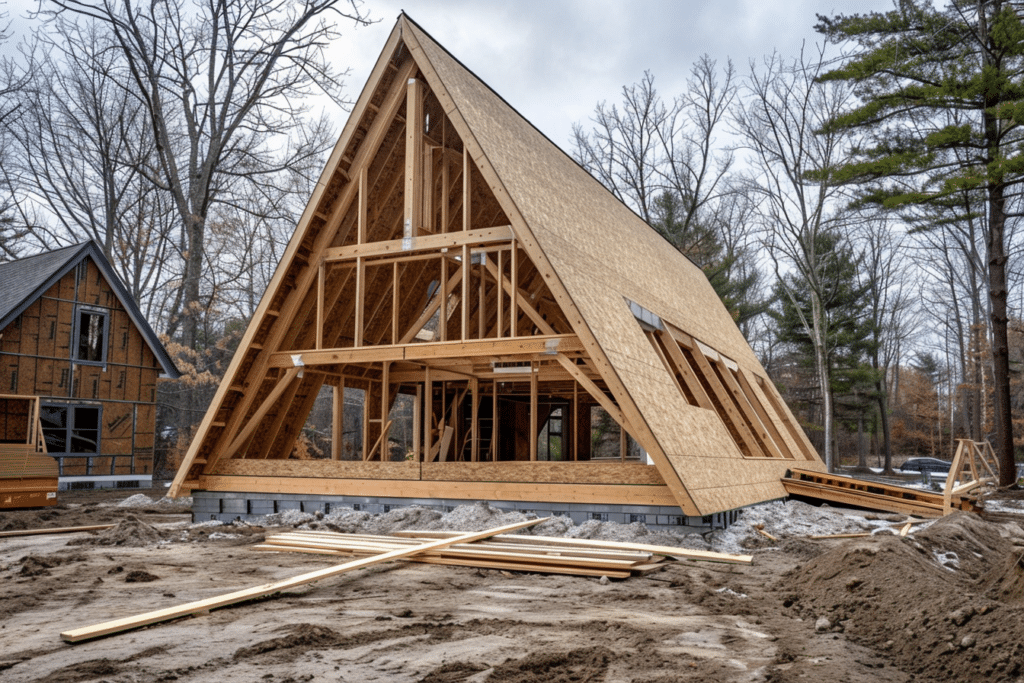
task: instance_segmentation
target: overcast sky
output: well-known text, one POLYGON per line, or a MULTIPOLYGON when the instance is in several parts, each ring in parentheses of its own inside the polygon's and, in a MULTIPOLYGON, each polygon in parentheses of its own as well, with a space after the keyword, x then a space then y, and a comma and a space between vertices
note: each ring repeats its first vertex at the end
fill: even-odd
POLYGON ((353 100, 357 97, 398 16, 403 9, 432 36, 564 150, 568 150, 573 122, 587 122, 598 101, 618 102, 622 86, 640 81, 646 69, 654 74, 659 92, 669 96, 681 90, 693 62, 706 52, 721 65, 731 58, 739 74, 749 71, 748 63, 776 50, 785 57, 796 56, 804 42, 810 47, 820 39, 813 29, 816 15, 889 10, 892 0, 647 0, 369 0, 363 6, 378 23, 368 27, 340 26, 343 34, 330 49, 335 65, 351 67, 345 94, 353 100))

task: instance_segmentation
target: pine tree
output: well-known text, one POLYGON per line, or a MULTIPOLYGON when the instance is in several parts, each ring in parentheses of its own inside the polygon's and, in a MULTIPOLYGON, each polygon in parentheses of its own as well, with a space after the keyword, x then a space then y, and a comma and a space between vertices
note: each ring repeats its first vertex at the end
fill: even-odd
POLYGON ((760 297, 760 271, 753 267, 743 268, 742 259, 748 255, 728 250, 715 227, 688 214, 684 202, 674 193, 665 190, 654 199, 650 224, 681 252, 702 269, 713 288, 738 325, 767 311, 770 302, 760 297))
POLYGON ((819 18, 817 29, 832 42, 856 45, 843 65, 823 75, 822 80, 852 82, 862 103, 827 123, 824 130, 856 130, 863 135, 855 160, 829 173, 834 181, 861 183, 865 189, 861 199, 895 209, 913 204, 946 204, 965 193, 982 193, 986 204, 988 273, 990 292, 1000 485, 1011 485, 1015 477, 1010 398, 1005 227, 1010 213, 1008 203, 1016 185, 1024 179, 1024 134, 1024 23, 1019 15, 1019 4, 1003 0, 954 0, 940 10, 928 0, 901 0, 892 12, 819 18))
MULTIPOLYGON (((821 284, 827 381, 820 384, 828 386, 834 404, 839 397, 849 419, 859 420, 858 412, 866 414, 875 397, 872 389, 876 376, 868 361, 873 339, 870 318, 867 314, 866 286, 860 283, 857 264, 860 259, 851 246, 836 233, 827 231, 819 233, 815 247, 818 253, 826 255, 822 260, 818 279, 821 284)), ((779 305, 770 314, 777 324, 779 341, 795 347, 809 366, 813 365, 814 345, 804 321, 811 315, 810 287, 806 279, 791 272, 775 285, 775 297, 779 305)))

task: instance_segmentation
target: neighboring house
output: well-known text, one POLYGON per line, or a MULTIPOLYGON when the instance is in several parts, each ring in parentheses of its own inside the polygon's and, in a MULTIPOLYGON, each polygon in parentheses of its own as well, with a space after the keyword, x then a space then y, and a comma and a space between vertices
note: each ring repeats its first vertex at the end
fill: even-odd
POLYGON ((0 265, 0 395, 38 397, 40 422, 48 454, 57 460, 61 488, 122 487, 148 486, 152 480, 155 433, 155 406, 157 377, 178 378, 178 369, 96 243, 87 242, 0 265))

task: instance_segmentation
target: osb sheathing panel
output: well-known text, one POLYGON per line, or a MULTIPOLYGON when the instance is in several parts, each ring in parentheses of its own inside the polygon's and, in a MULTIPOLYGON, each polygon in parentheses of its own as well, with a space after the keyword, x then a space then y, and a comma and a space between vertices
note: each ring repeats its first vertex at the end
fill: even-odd
POLYGON ((687 405, 626 305, 626 297, 670 322, 759 376, 767 375, 702 272, 663 239, 420 30, 406 22, 456 107, 560 280, 666 454, 697 507, 705 514, 784 495, 778 480, 792 460, 757 461, 744 459, 719 418, 715 414, 687 405))
MULTIPOLYGON (((702 272, 612 195, 427 36, 413 27, 421 46, 482 149, 575 302, 579 286, 572 274, 577 268, 601 277, 602 284, 685 327, 686 331, 737 361, 758 362, 702 272)), ((599 321, 587 319, 592 327, 599 321)))

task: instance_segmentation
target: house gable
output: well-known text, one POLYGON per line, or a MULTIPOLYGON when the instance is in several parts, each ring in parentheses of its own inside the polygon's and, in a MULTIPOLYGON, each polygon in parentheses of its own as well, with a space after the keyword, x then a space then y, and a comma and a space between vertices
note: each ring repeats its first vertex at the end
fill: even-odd
POLYGON ((672 500, 689 515, 706 514, 786 495, 778 480, 795 460, 814 469, 820 462, 702 274, 403 14, 380 57, 172 487, 172 496, 191 488, 271 486, 266 477, 290 477, 276 486, 345 492, 385 490, 375 482, 388 481, 414 498, 458 489, 466 499, 533 494, 558 499, 672 500), (364 391, 361 462, 290 460, 301 425, 324 385, 364 391), (644 449, 654 467, 623 462, 593 482, 598 464, 577 462, 589 457, 589 410, 599 406, 644 449), (415 437, 409 462, 390 462, 383 456, 392 408, 399 393, 415 397, 415 437), (537 437, 555 419, 575 462, 537 463, 537 437), (480 487, 500 474, 507 486, 480 487), (317 484, 310 473, 333 482, 317 484))

